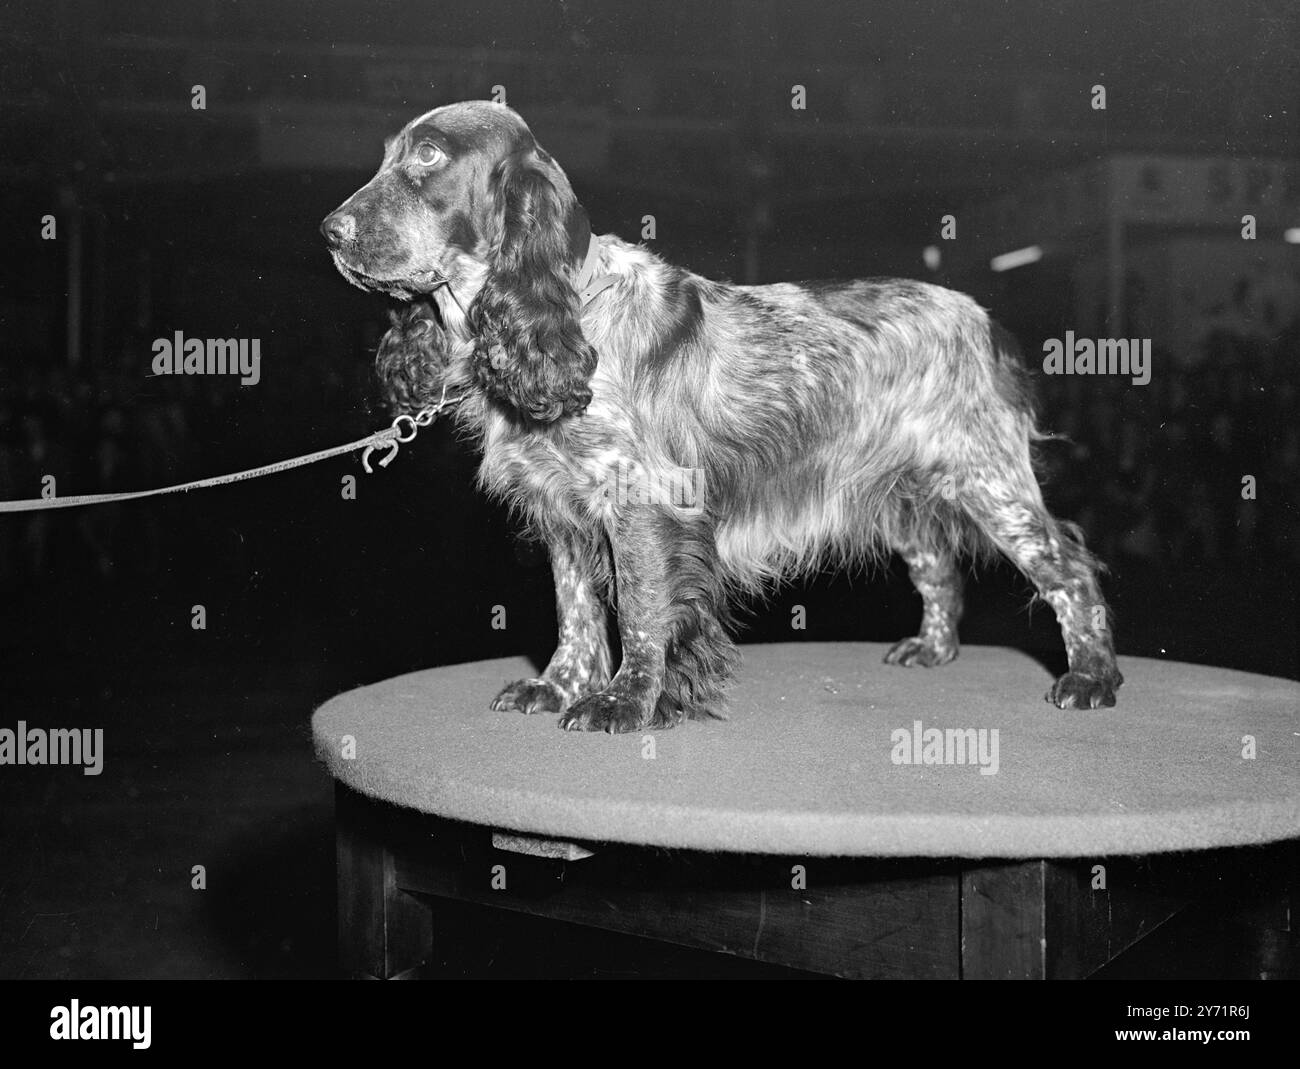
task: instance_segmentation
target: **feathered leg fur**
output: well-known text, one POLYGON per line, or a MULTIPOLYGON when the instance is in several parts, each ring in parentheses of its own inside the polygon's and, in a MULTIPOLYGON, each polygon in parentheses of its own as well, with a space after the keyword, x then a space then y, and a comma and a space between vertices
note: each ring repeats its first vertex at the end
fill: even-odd
POLYGON ((647 727, 671 727, 685 719, 718 715, 724 687, 734 673, 739 655, 725 629, 727 615, 712 529, 705 518, 687 519, 652 506, 632 505, 615 513, 612 532, 619 626, 623 657, 621 666, 608 687, 576 702, 559 722, 566 730, 632 731, 647 727))
POLYGON ((608 639, 606 609, 600 595, 603 571, 598 550, 573 531, 554 534, 550 540, 550 551, 556 594, 559 635, 557 647, 541 676, 517 681, 507 686, 492 703, 493 710, 556 714, 567 709, 582 696, 604 687, 611 675, 611 656, 608 639))

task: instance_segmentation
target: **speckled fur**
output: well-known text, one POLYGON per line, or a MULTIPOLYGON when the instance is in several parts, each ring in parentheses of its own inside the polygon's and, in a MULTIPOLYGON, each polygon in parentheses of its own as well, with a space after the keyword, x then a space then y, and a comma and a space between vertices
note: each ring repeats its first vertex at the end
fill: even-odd
MULTIPOLYGON (((583 308, 572 286, 587 245, 586 219, 559 167, 537 147, 523 121, 503 106, 472 102, 439 109, 413 122, 395 144, 414 143, 422 129, 483 127, 442 183, 422 182, 420 207, 397 208, 368 199, 380 176, 337 210, 368 215, 355 229, 370 234, 376 249, 336 247, 333 254, 350 281, 386 292, 421 295, 395 318, 378 358, 394 406, 408 411, 437 398, 444 385, 465 396, 455 415, 462 432, 483 451, 479 480, 547 541, 554 565, 561 632, 556 653, 540 677, 507 686, 495 707, 559 713, 566 729, 628 731, 718 713, 739 658, 730 638, 729 604, 830 560, 849 566, 900 552, 924 601, 922 632, 895 645, 885 660, 902 665, 940 665, 957 657, 961 555, 1005 554, 1033 581, 1060 621, 1071 669, 1046 695, 1061 708, 1113 705, 1120 676, 1108 628, 1093 626, 1104 603, 1080 531, 1047 513, 1030 458, 1038 433, 1015 343, 969 297, 936 286, 896 279, 742 287, 706 280, 608 234, 599 238, 599 272, 618 281, 583 308), (623 661, 614 675, 606 635, 605 605, 617 610, 623 661), (452 210, 482 239, 468 251, 445 240, 452 210), (685 481, 702 493, 689 501, 664 491, 685 481), (429 202, 441 205, 442 228, 429 222, 429 202), (470 195, 464 174, 482 176, 483 186, 470 195), (460 193, 453 203, 428 191, 445 187, 460 193), (521 167, 530 173, 523 193, 515 183, 521 167), (403 210, 421 222, 403 231, 403 210)), ((391 148, 385 168, 408 166, 391 148)))

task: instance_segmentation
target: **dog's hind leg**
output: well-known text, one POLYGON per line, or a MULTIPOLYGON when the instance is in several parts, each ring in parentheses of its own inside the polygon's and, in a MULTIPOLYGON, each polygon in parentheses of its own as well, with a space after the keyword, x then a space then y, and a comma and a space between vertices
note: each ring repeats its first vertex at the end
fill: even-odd
POLYGON ((1046 698, 1061 708, 1095 708, 1115 705, 1115 691, 1123 681, 1114 651, 1109 610, 1100 591, 1097 575, 1102 566, 1085 548, 1078 526, 1056 520, 1047 510, 1032 470, 1026 443, 1022 457, 1006 458, 1007 467, 995 466, 959 489, 959 501, 985 536, 1029 578, 1057 616, 1067 653, 1069 670, 1048 690, 1046 698))

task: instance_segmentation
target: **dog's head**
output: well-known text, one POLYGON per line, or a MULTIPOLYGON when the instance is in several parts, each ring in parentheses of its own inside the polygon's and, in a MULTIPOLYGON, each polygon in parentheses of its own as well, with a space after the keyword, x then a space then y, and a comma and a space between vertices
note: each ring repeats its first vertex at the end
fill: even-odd
POLYGON ((584 409, 592 397, 587 385, 595 366, 595 353, 587 343, 578 320, 579 302, 571 282, 588 249, 589 223, 563 171, 537 143, 522 118, 504 105, 472 100, 436 109, 415 120, 387 143, 379 172, 324 220, 321 227, 340 272, 355 285, 406 299, 449 285, 454 295, 477 288, 468 311, 468 325, 477 337, 476 378, 489 395, 506 402, 532 420, 547 422, 584 409))

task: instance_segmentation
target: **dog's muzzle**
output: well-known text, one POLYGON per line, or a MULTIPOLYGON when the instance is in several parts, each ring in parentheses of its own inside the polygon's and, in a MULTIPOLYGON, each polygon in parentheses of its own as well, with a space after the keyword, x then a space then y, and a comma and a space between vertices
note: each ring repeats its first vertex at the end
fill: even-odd
POLYGON ((320 229, 331 249, 336 250, 354 240, 357 232, 357 225, 355 217, 350 214, 342 212, 335 212, 326 217, 322 223, 320 229))

